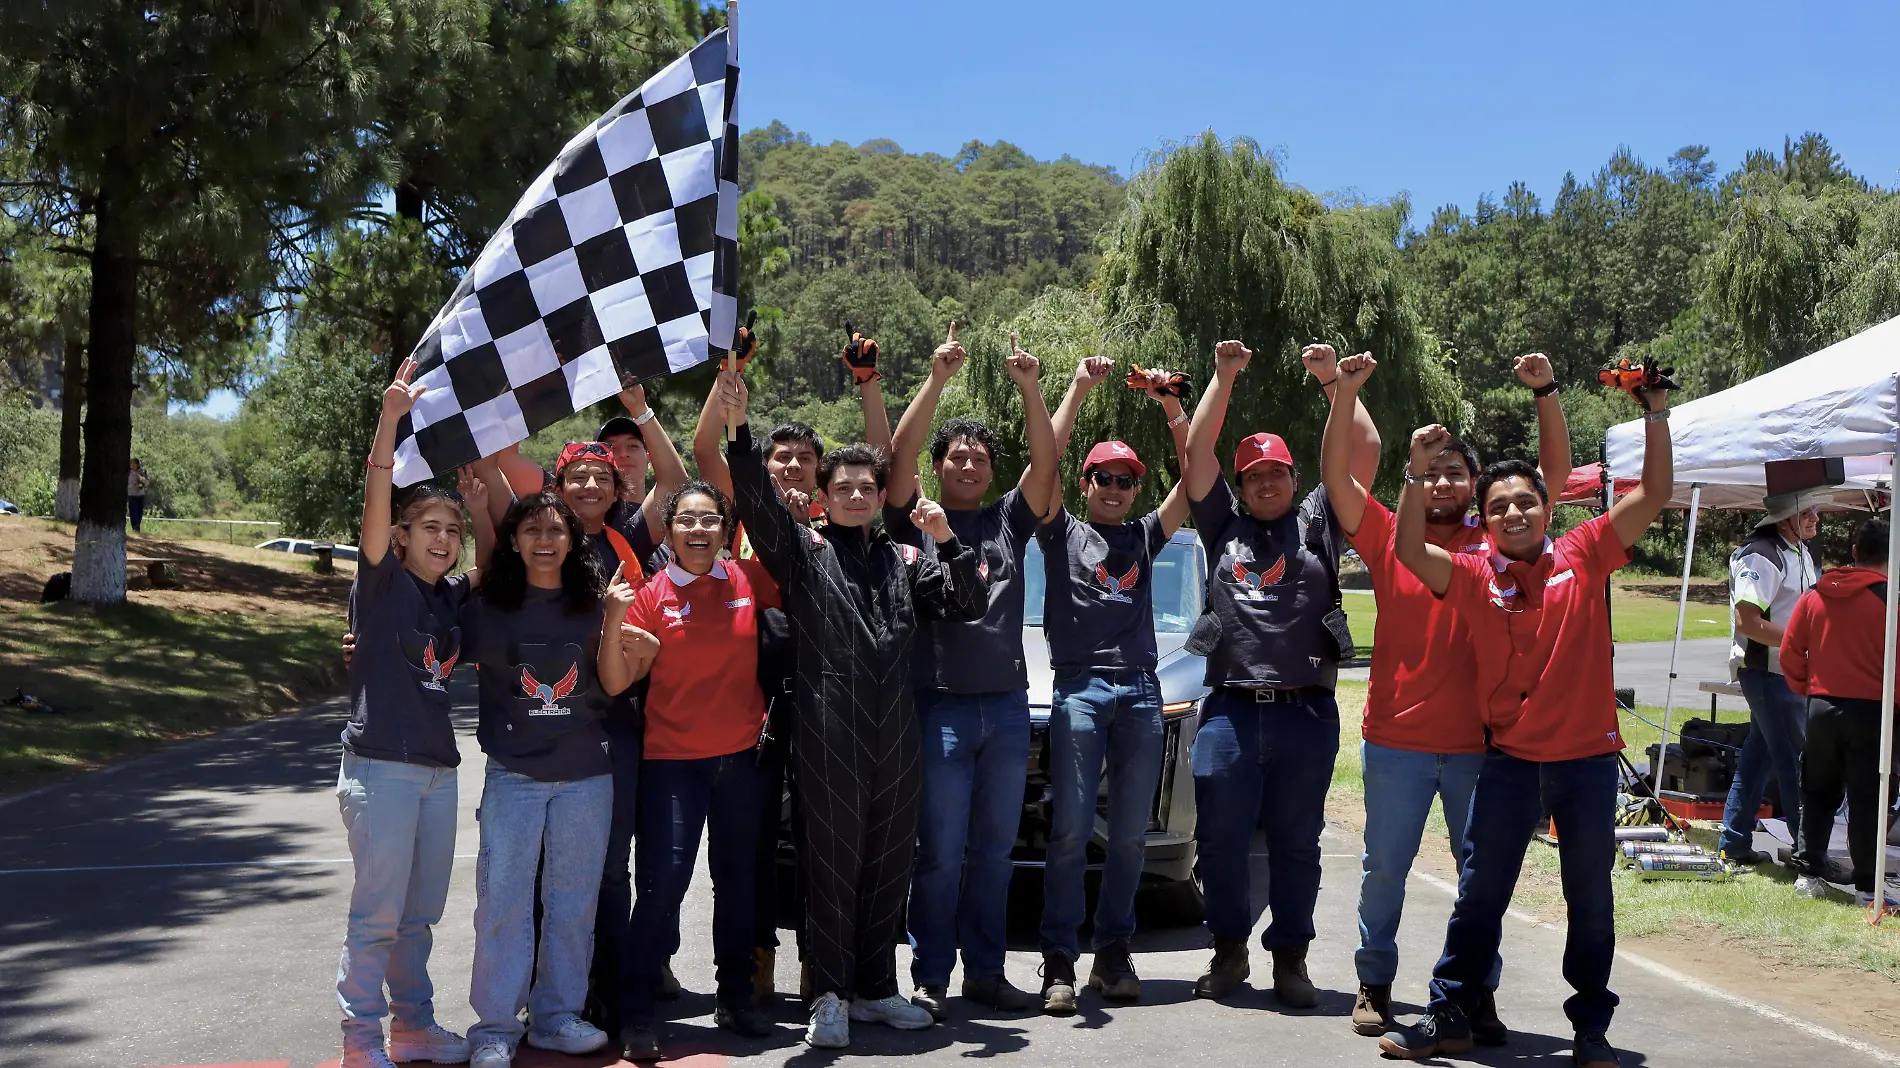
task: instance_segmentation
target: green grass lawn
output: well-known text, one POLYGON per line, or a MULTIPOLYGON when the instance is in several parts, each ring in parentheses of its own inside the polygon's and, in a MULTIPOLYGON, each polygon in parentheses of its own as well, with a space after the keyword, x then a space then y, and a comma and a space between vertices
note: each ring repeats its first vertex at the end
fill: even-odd
MULTIPOLYGON (((1675 599, 1618 587, 1611 597, 1613 639, 1618 642, 1670 641, 1674 636, 1678 604, 1675 599)), ((1347 592, 1342 599, 1360 656, 1370 655, 1377 617, 1376 598, 1366 593, 1347 592)), ((1683 636, 1687 639, 1729 636, 1725 607, 1692 600, 1688 605, 1683 636)))
MULTIPOLYGON (((1867 925, 1865 912, 1840 899, 1818 901, 1794 895, 1787 869, 1767 864, 1757 873, 1742 874, 1721 884, 1686 881, 1643 882, 1620 870, 1613 879, 1618 934, 1633 937, 1668 933, 1731 938, 1758 955, 1813 966, 1855 968, 1900 981, 1900 923, 1890 920, 1879 930, 1867 925)), ((1338 691, 1341 719, 1341 751, 1332 776, 1335 798, 1348 800, 1352 818, 1363 820, 1363 779, 1358 753, 1366 685, 1342 681, 1338 691)), ((1554 847, 1532 842, 1513 904, 1559 922, 1564 912, 1558 855, 1554 847)), ((1624 712, 1623 729, 1633 758, 1640 763, 1642 749, 1658 737, 1659 730, 1624 712)), ((1435 803, 1427 825, 1425 851, 1441 849, 1447 833, 1441 808, 1435 803)), ((1690 839, 1714 852, 1718 829, 1709 824, 1696 824, 1690 839)), ((1661 708, 1638 708, 1643 717, 1661 723, 1661 708)), ((1674 722, 1707 712, 1678 708, 1674 722)))

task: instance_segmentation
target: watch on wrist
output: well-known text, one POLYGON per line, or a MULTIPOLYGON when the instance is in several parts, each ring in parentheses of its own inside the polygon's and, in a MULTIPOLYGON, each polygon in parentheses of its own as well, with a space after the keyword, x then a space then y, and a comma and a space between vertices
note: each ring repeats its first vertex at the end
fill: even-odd
POLYGON ((637 415, 632 416, 633 421, 639 425, 644 425, 655 418, 655 410, 649 406, 645 411, 637 415))
POLYGON ((1559 393, 1559 386, 1554 379, 1549 383, 1532 389, 1533 396, 1540 398, 1553 395, 1559 393))
POLYGON ((1670 409, 1666 408, 1648 412, 1643 416, 1644 421, 1649 423, 1664 422, 1668 421, 1669 417, 1670 409))
POLYGON ((1190 418, 1186 410, 1167 421, 1167 427, 1172 428, 1187 423, 1190 418))
POLYGON ((1403 483, 1410 485, 1416 485, 1423 486, 1428 485, 1431 481, 1428 474, 1415 475, 1407 471, 1403 476, 1403 483))

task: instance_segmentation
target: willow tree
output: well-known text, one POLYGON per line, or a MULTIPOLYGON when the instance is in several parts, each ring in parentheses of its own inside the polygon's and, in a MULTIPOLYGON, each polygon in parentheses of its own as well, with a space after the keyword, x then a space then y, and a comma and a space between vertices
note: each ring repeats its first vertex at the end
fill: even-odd
POLYGON ((1397 244, 1406 216, 1406 204, 1329 204, 1313 193, 1283 181, 1275 160, 1246 138, 1224 143, 1210 132, 1160 155, 1131 182, 1125 208, 1105 233, 1099 277, 1105 336, 1127 346, 1156 331, 1179 340, 1179 351, 1168 356, 1169 368, 1189 371, 1198 386, 1210 381, 1215 343, 1234 337, 1256 353, 1236 391, 1221 446, 1224 453, 1245 435, 1265 430, 1286 436, 1310 486, 1317 477, 1318 446, 1328 406, 1298 358, 1303 345, 1319 339, 1346 353, 1371 350, 1381 365, 1362 395, 1384 433, 1388 455, 1398 455, 1413 428, 1432 420, 1454 422, 1460 409, 1457 385, 1420 318, 1410 278, 1397 244))

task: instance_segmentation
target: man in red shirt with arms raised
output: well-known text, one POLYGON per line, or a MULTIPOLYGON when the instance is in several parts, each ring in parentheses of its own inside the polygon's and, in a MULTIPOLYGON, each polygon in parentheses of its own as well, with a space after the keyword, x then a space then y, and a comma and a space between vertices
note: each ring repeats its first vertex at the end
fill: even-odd
MULTIPOLYGON (((1355 1031, 1375 1038, 1390 1028, 1389 998, 1398 963, 1397 937, 1409 869, 1419 849, 1433 797, 1441 798, 1453 855, 1459 855, 1471 795, 1484 759, 1484 725, 1475 688, 1476 658, 1468 633, 1450 609, 1397 560, 1394 516, 1352 476, 1356 395, 1377 364, 1369 354, 1341 359, 1322 451, 1322 477, 1342 528, 1367 568, 1379 610, 1361 746, 1366 816, 1356 965, 1360 986, 1352 1017, 1355 1031)), ((1472 446, 1453 438, 1432 458, 1426 470, 1426 540, 1450 553, 1488 553, 1485 529, 1469 513, 1480 465, 1472 446)), ((1569 438, 1550 363, 1542 353, 1517 358, 1513 370, 1535 396, 1539 420, 1540 470, 1547 484, 1564 485, 1570 472, 1569 438)), ((1508 1036, 1493 1003, 1502 961, 1495 959, 1470 1017, 1474 1040, 1487 1045, 1502 1045, 1508 1036)))
POLYGON ((1451 436, 1441 425, 1415 431, 1397 519, 1396 552, 1401 562, 1450 608, 1468 630, 1476 655, 1476 690, 1489 742, 1467 817, 1458 896, 1432 982, 1430 1007, 1418 1024, 1385 1034, 1380 1048, 1388 1055, 1409 1060, 1467 1051, 1473 1042, 1470 1017, 1500 947, 1501 929, 1532 833, 1545 808, 1556 823, 1568 924, 1563 973, 1576 992, 1564 1005, 1575 1031, 1573 1063, 1584 1068, 1609 1068, 1620 1063, 1605 1034, 1618 999, 1608 988, 1615 939, 1609 856, 1614 848, 1613 815, 1622 738, 1615 705, 1605 583, 1668 502, 1674 479, 1665 390, 1653 388, 1636 393, 1647 412, 1645 459, 1640 484, 1604 514, 1551 541, 1548 537, 1550 495, 1536 469, 1520 459, 1493 463, 1478 480, 1477 497, 1491 550, 1487 555, 1451 553, 1425 539, 1428 467, 1451 436))

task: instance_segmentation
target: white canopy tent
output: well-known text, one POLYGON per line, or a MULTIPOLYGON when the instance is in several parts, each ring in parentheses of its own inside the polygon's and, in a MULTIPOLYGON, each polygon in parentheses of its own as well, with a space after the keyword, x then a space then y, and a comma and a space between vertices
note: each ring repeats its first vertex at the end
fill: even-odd
MULTIPOLYGON (((1673 408, 1670 422, 1677 484, 1693 486, 1688 546, 1693 554, 1694 518, 1702 487, 1765 487, 1764 462, 1842 456, 1851 487, 1889 490, 1900 477, 1900 394, 1900 320, 1899 316, 1795 362, 1731 388, 1673 408)), ((1880 797, 1887 797, 1893 742, 1893 687, 1900 606, 1900 524, 1894 524, 1889 542, 1889 570, 1883 672, 1883 723, 1879 757, 1880 797)), ((1606 442, 1607 479, 1633 478, 1641 474, 1644 424, 1639 420, 1610 428, 1606 442)), ((1876 850, 1875 889, 1884 890, 1885 850, 1876 850)), ((1676 664, 1673 652, 1665 711, 1665 745, 1676 664)), ((1683 583, 1685 609, 1690 560, 1686 554, 1683 583)), ((1884 896, 1876 893, 1873 916, 1880 916, 1884 896)), ((1684 611, 1680 608, 1675 641, 1680 644, 1684 611)))

